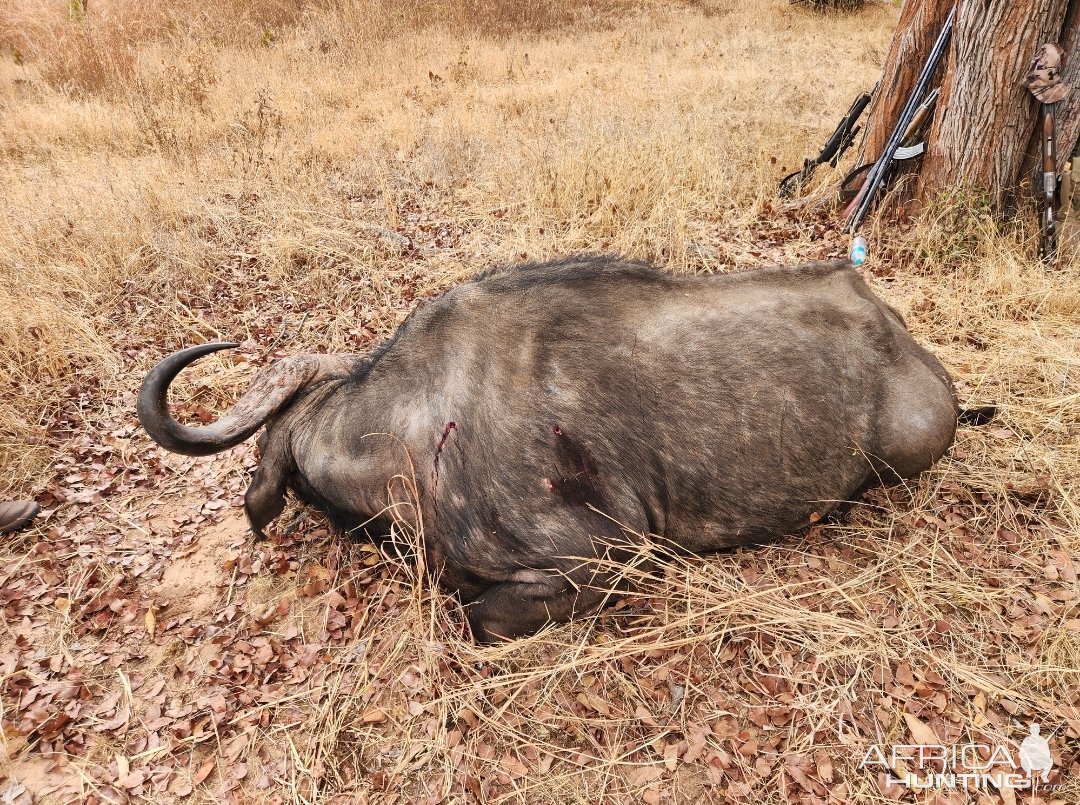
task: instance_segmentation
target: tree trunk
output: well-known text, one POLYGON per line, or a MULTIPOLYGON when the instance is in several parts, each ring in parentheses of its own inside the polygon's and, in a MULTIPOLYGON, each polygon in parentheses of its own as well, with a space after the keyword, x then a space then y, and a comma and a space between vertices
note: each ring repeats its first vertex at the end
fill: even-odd
MULTIPOLYGON (((1038 125, 1040 105, 1022 83, 1034 54, 1043 43, 1056 42, 1066 50, 1061 79, 1071 88, 1077 87, 1080 70, 1080 0, 905 0, 869 116, 861 148, 863 163, 877 159, 955 1, 957 12, 948 51, 937 71, 942 90, 926 138, 926 154, 917 163, 895 163, 894 176, 902 164, 917 173, 914 196, 923 203, 942 191, 964 185, 985 191, 995 212, 1008 212, 1015 206, 1037 163, 1040 144, 1038 125)), ((1056 108, 1059 163, 1063 164, 1080 134, 1080 93, 1074 89, 1056 108)))

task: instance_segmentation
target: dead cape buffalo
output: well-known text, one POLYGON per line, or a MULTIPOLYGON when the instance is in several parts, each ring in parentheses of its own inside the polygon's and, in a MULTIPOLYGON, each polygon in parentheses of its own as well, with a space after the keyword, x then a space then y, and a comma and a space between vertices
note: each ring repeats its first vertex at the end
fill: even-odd
POLYGON ((326 512, 340 529, 388 533, 388 489, 405 477, 415 480, 413 515, 422 523, 427 566, 466 603, 474 637, 483 641, 519 636, 601 606, 612 583, 611 567, 648 537, 692 553, 766 541, 799 531, 872 485, 918 474, 942 456, 954 439, 958 413, 949 376, 939 361, 913 340, 900 317, 843 260, 714 276, 678 276, 615 257, 580 256, 553 262, 495 269, 423 305, 372 356, 304 354, 265 367, 228 415, 205 427, 185 427, 170 415, 166 396, 173 377, 199 357, 235 345, 214 343, 190 347, 165 358, 147 375, 138 400, 138 415, 148 434, 167 450, 202 456, 232 447, 262 428, 260 464, 246 494, 246 511, 256 535, 283 510, 287 489, 326 512))

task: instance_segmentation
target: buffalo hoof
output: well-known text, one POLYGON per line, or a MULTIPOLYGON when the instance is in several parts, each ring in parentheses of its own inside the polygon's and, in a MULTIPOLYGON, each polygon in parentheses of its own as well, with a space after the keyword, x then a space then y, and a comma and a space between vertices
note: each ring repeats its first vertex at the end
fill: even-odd
POLYGON ((0 505, 0 535, 18 531, 28 526, 41 509, 38 503, 31 501, 2 501, 0 505))

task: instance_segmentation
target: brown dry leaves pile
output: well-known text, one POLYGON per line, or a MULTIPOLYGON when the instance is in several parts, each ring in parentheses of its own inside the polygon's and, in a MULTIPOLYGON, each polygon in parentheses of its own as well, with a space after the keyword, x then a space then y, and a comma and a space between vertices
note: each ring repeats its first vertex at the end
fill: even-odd
MULTIPOLYGON (((1052 784, 1015 800, 1042 804, 1080 802, 1080 509, 1080 297, 1080 259, 1067 242, 1061 268, 1034 264, 1032 241, 1002 233, 964 206, 944 206, 900 234, 873 233, 880 257, 868 278, 956 374, 961 399, 1000 405, 993 425, 961 429, 951 454, 916 483, 876 492, 847 518, 766 548, 667 562, 622 603, 597 617, 504 646, 481 648, 469 642, 459 605, 406 563, 334 534, 314 512, 291 508, 264 542, 252 544, 239 507, 255 457, 250 444, 206 460, 171 456, 152 446, 134 423, 134 394, 148 366, 182 343, 240 333, 244 346, 182 377, 175 398, 181 417, 205 422, 227 407, 259 364, 292 351, 372 349, 416 304, 492 262, 551 255, 591 244, 669 260, 679 270, 718 270, 842 254, 846 245, 827 214, 778 210, 770 199, 783 168, 833 128, 831 113, 802 137, 788 126, 797 96, 778 105, 746 92, 787 61, 814 52, 855 60, 835 98, 839 110, 882 55, 835 44, 837 21, 794 17, 785 3, 713 4, 674 18, 663 11, 551 42, 425 41, 399 110, 353 170, 324 132, 305 127, 303 92, 284 82, 255 104, 231 83, 263 55, 201 56, 219 75, 174 112, 202 122, 185 129, 136 90, 110 107, 118 141, 178 199, 176 207, 112 167, 68 161, 70 130, 90 138, 102 98, 68 103, 25 76, 5 98, 25 129, 50 131, 48 144, 4 141, 9 181, 21 175, 16 160, 47 167, 5 207, 0 290, 13 312, 9 397, 0 398, 3 444, 20 467, 40 468, 11 491, 35 495, 47 509, 34 528, 0 545, 1 802, 807 802, 1012 802, 1007 791, 911 793, 858 765, 870 744, 971 741, 1015 747, 1034 720, 1052 737, 1052 784), (52 171, 99 194, 83 220, 50 201, 52 171), (393 140, 420 118, 436 120, 402 161, 393 140), (550 152, 524 151, 518 127, 541 132, 550 152), (749 46, 782 29, 797 52, 749 46), (598 75, 578 84, 581 53, 604 60, 598 75), (68 128, 47 129, 45 110, 64 108, 68 128), (19 261, 57 272, 46 289, 19 261), (35 318, 45 299, 70 320, 35 318), (205 192, 169 178, 197 170, 205 192), (681 129, 712 126, 712 136, 680 139, 681 129), (724 109, 699 104, 702 91, 727 100, 724 109), (122 140, 127 123, 147 129, 131 142, 122 140), (476 106, 486 92, 501 98, 494 108, 476 106), (32 372, 35 348, 49 368, 32 372), (674 112, 651 116, 669 96, 674 112), (301 182, 281 166, 303 166, 301 182)), ((268 51, 281 71, 311 59, 316 117, 344 107, 316 26, 268 51)), ((352 118, 337 133, 359 154, 352 118)), ((851 42, 868 37, 865 17, 851 42)))
POLYGON ((1073 802, 1080 773, 1076 656, 1080 635, 1076 555, 1052 509, 1045 478, 1001 497, 1008 511, 996 513, 963 468, 972 451, 1007 433, 964 432, 953 455, 915 490, 880 491, 845 524, 822 527, 779 546, 705 559, 671 560, 657 575, 637 577, 640 592, 599 617, 507 646, 480 649, 467 641, 459 607, 396 559, 330 534, 316 517, 296 511, 267 542, 251 544, 237 506, 252 453, 243 447, 215 460, 166 456, 136 436, 119 465, 113 447, 133 434, 122 428, 99 444, 81 443, 79 466, 99 465, 97 481, 65 467, 44 494, 56 496, 56 510, 0 575, 7 634, 1 658, 9 797, 15 801, 177 801, 193 795, 204 801, 474 802, 613 801, 858 802, 912 798, 856 765, 871 743, 1018 741, 1031 719, 1054 728, 1055 788, 1027 802, 1073 802))

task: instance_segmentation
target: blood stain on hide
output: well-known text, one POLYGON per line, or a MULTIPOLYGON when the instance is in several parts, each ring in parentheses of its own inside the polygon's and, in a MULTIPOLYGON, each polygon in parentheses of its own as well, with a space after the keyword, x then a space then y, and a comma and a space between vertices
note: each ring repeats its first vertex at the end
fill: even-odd
POLYGON ((455 421, 449 421, 446 425, 437 446, 434 461, 437 467, 439 457, 444 447, 451 432, 457 429, 457 425, 455 421))
POLYGON ((603 511, 606 507, 605 497, 600 484, 598 468, 586 448, 577 440, 565 433, 557 424, 552 431, 558 438, 556 442, 556 455, 559 472, 554 478, 544 478, 545 485, 569 505, 586 506, 590 505, 603 511))
POLYGON ((438 503, 437 492, 439 477, 439 458, 444 448, 451 433, 457 429, 457 425, 455 421, 448 421, 440 438, 437 444, 433 462, 433 483, 432 496, 434 504, 434 512, 437 517, 438 511, 438 503))

